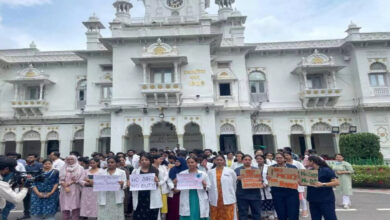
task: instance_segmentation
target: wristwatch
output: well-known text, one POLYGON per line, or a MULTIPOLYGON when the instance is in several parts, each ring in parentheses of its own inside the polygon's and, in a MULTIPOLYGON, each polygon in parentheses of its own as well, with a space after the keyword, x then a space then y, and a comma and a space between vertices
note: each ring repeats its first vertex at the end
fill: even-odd
POLYGON ((326 183, 322 183, 322 187, 326 187, 326 183))

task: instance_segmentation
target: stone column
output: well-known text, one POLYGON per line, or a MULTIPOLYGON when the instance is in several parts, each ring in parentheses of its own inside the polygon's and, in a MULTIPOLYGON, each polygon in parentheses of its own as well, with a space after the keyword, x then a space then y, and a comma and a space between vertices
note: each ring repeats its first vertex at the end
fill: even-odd
POLYGON ((6 142, 0 142, 0 155, 4 155, 5 151, 5 148, 6 142))
POLYGON ((306 148, 307 150, 312 149, 311 134, 306 134, 305 137, 306 148))
POLYGON ((305 91, 307 88, 308 90, 307 81, 307 73, 305 72, 301 73, 303 74, 304 84, 305 91))
POLYGON ((180 147, 180 148, 184 148, 184 136, 185 135, 181 134, 176 135, 178 136, 178 143, 180 147))
POLYGON ((44 158, 48 155, 46 155, 47 151, 47 142, 45 141, 41 141, 41 148, 40 157, 44 158))
POLYGON ((40 89, 39 100, 41 100, 42 102, 43 98, 43 90, 44 84, 42 84, 44 83, 40 84, 40 89))
POLYGON ((340 153, 339 143, 339 139, 340 135, 338 134, 333 134, 333 138, 331 139, 333 139, 334 147, 334 151, 336 154, 340 153))
POLYGON ((23 155, 23 142, 21 141, 17 141, 16 144, 16 153, 18 153, 22 155, 23 155))
POLYGON ((143 70, 143 79, 145 85, 147 82, 147 64, 145 63, 142 64, 143 70))
POLYGON ((178 64, 176 61, 174 64, 174 83, 179 83, 179 77, 178 68, 178 64))
POLYGON ((149 137, 151 136, 147 135, 145 135, 143 136, 144 140, 144 150, 145 152, 149 152, 150 150, 149 141, 149 137))

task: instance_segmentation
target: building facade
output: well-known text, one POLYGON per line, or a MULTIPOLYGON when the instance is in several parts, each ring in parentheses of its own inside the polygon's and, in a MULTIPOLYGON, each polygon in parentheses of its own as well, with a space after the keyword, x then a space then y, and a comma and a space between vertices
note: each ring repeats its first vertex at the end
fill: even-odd
POLYGON ((105 28, 95 14, 83 23, 86 28, 86 50, 72 51, 40 51, 33 42, 27 49, 0 50, 0 127, 1 153, 16 151, 25 155, 33 153, 43 156, 57 150, 66 156, 72 149, 89 156, 92 152, 119 152, 131 149, 148 151, 151 147, 172 149, 179 145, 187 150, 208 148, 218 151, 241 151, 252 154, 254 147, 265 146, 267 151, 275 152, 277 148, 292 146, 295 152, 302 154, 305 149, 315 149, 321 154, 333 155, 339 151, 338 142, 340 135, 356 132, 369 132, 379 135, 381 142, 381 150, 385 157, 390 160, 390 141, 389 137, 390 115, 390 83, 388 71, 390 52, 390 33, 361 33, 358 25, 350 24, 345 39, 310 41, 247 44, 244 38, 246 16, 231 8, 235 0, 215 0, 220 8, 217 15, 210 15, 205 11, 210 4, 210 0, 143 0, 146 14, 142 19, 130 17, 132 5, 129 0, 117 0, 112 4, 116 9, 115 17, 109 25, 112 34, 109 38, 101 36, 100 30, 105 28))

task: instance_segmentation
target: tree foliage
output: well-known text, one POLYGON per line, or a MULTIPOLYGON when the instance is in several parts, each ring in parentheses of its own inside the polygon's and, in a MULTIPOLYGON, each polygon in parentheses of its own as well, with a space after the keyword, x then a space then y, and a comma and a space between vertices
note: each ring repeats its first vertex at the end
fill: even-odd
POLYGON ((359 133, 355 134, 342 135, 340 138, 340 142, 339 142, 341 154, 342 153, 346 159, 350 158, 351 159, 355 158, 366 159, 370 159, 383 160, 383 156, 380 151, 380 139, 377 135, 370 133, 359 133))

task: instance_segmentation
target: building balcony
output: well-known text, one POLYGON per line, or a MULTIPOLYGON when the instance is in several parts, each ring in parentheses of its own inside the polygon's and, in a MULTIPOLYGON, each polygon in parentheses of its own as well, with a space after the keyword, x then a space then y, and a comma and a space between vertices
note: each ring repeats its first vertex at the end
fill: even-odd
POLYGON ((341 95, 342 91, 342 89, 338 89, 330 88, 328 89, 307 89, 303 90, 300 94, 300 98, 305 108, 310 108, 329 107, 334 107, 337 103, 338 100, 341 95))
POLYGON ((144 95, 146 99, 147 104, 164 105, 179 105, 180 101, 181 94, 182 88, 182 84, 180 83, 147 83, 145 84, 141 84, 141 91, 144 95))
POLYGON ((44 111, 47 109, 48 103, 47 101, 43 100, 22 100, 18 101, 12 101, 12 107, 15 111, 18 116, 27 117, 42 116, 44 111))
POLYGON ((371 87, 370 90, 371 88, 370 94, 371 92, 371 96, 382 97, 386 96, 390 96, 390 88, 388 87, 371 87))

